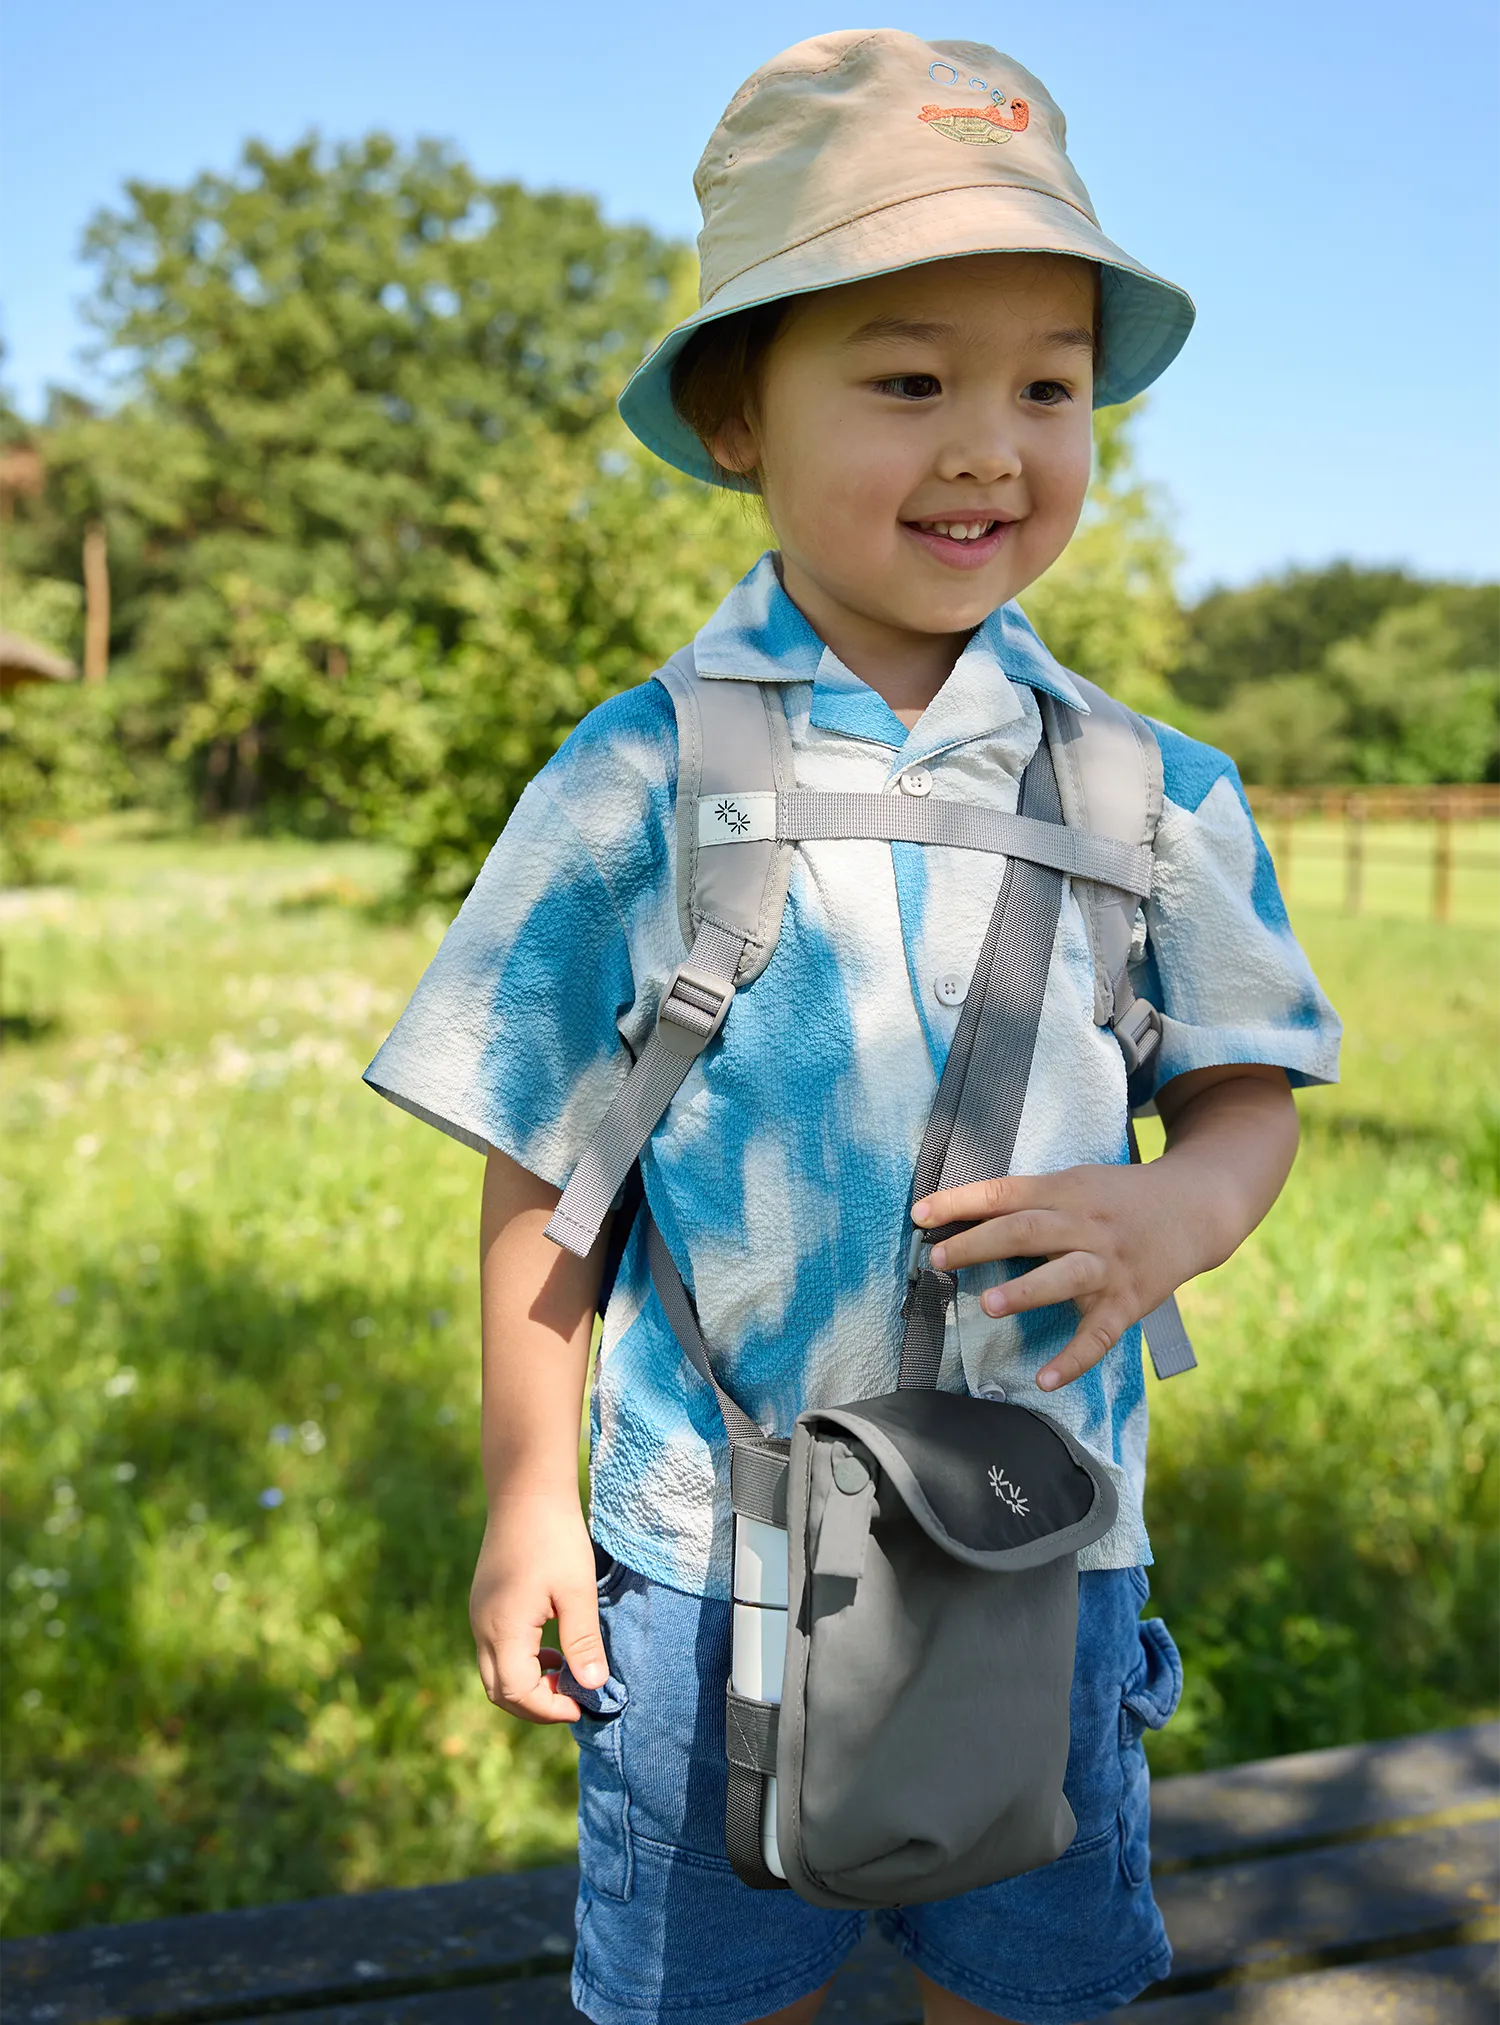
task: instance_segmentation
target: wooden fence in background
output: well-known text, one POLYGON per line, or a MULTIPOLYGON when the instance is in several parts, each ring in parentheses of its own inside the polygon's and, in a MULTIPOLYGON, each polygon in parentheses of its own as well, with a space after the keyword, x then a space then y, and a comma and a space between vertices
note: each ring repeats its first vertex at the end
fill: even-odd
POLYGON ((1291 892, 1294 864, 1300 857, 1343 858, 1343 907, 1353 915, 1364 910, 1366 866, 1383 864, 1410 867, 1422 856, 1431 867, 1431 916, 1440 922, 1450 919, 1454 870, 1500 873, 1500 852, 1455 849, 1455 826, 1500 821, 1500 784, 1248 789, 1250 802, 1266 838, 1283 892, 1291 892), (1406 840, 1371 839, 1371 825, 1431 825, 1430 849, 1406 840), (1327 829, 1296 829, 1311 819, 1327 829))

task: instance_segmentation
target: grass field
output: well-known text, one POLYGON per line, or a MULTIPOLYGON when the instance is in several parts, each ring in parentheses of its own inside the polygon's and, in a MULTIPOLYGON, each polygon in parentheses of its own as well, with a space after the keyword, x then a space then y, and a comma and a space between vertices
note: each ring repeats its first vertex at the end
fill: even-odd
MULTIPOLYGON (((475 1677, 464 1607, 483 1510, 476 1455, 475 1157, 364 1092, 357 1076, 436 944, 442 921, 384 924, 363 903, 396 869, 371 849, 93 838, 63 852, 66 884, 0 898, 5 1074, 4 1925, 12 1933, 444 1878, 564 1855, 572 1842, 570 1739, 521 1728, 490 1709, 475 1677)), ((1305 1152, 1285 1198, 1240 1256, 1185 1297, 1205 1369, 1154 1393, 1152 1522, 1157 1600, 1186 1655, 1189 1686, 1181 1715, 1152 1745, 1161 1770, 1461 1721, 1494 1703, 1499 1312, 1494 1291, 1500 1108, 1493 892, 1451 927, 1299 908, 1299 928, 1349 1028, 1344 1087, 1304 1098, 1305 1152)))

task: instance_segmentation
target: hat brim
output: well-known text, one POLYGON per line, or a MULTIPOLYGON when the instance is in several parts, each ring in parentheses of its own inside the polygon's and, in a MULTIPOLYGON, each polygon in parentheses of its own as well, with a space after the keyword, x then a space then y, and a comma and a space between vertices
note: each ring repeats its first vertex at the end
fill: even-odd
POLYGON ((728 489, 751 489, 719 468, 673 406, 671 384, 673 366, 691 336, 705 325, 750 307, 947 259, 994 252, 1047 252, 1071 255, 1100 264, 1102 367, 1094 386, 1094 407, 1124 403, 1149 386, 1176 357, 1197 314, 1188 293, 1139 264, 1105 236, 1082 211, 1060 199, 1026 187, 986 184, 923 195, 849 221, 746 269, 721 286, 711 300, 670 332, 635 372, 619 399, 620 414, 637 438, 670 465, 692 476, 728 489))

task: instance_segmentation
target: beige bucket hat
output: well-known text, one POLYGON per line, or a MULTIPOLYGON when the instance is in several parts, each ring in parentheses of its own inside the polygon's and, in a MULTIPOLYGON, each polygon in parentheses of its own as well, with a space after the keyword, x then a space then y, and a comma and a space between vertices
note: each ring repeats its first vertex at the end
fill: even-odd
POLYGON ((1189 295, 1139 264, 1102 233, 1087 191, 1066 154, 1064 116, 1039 81, 1012 59, 985 45, 963 41, 927 42, 902 30, 840 31, 801 42, 758 70, 735 95, 702 155, 694 180, 702 211, 700 309, 671 332, 633 375, 620 399, 621 414, 635 435, 666 462, 709 483, 729 484, 671 403, 671 368, 691 334, 705 323, 762 303, 933 261, 993 251, 1055 251, 1100 263, 1103 362, 1095 385, 1095 406, 1124 402, 1150 384, 1180 351, 1196 315, 1189 295))

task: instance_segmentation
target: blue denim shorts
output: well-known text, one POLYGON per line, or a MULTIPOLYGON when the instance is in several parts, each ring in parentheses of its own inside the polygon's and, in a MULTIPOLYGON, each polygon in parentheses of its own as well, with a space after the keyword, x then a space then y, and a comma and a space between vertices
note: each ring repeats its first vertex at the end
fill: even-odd
MULTIPOLYGON (((859 1942, 868 1916, 813 1908, 790 1891, 754 1891, 738 1881, 725 1855, 724 1691, 730 1652, 730 1606, 653 1583, 615 1562, 600 1577, 601 1618, 612 1676, 598 1703, 623 1712, 573 1726, 580 1750, 580 1889, 572 1998, 593 2025, 746 2025, 821 1986, 859 1942)), ((1082 1573, 1066 1792, 1079 1824, 1075 1841, 1054 1864, 949 1901, 890 1909, 872 1916, 894 1946, 938 1985, 1023 2025, 1073 2025, 1128 2001, 1169 1970, 1171 1955, 1149 1879, 1148 1779, 1141 1733, 1164 1725, 1178 1705, 1181 1661, 1163 1622, 1139 1619, 1149 1588, 1144 1568, 1082 1573)))

